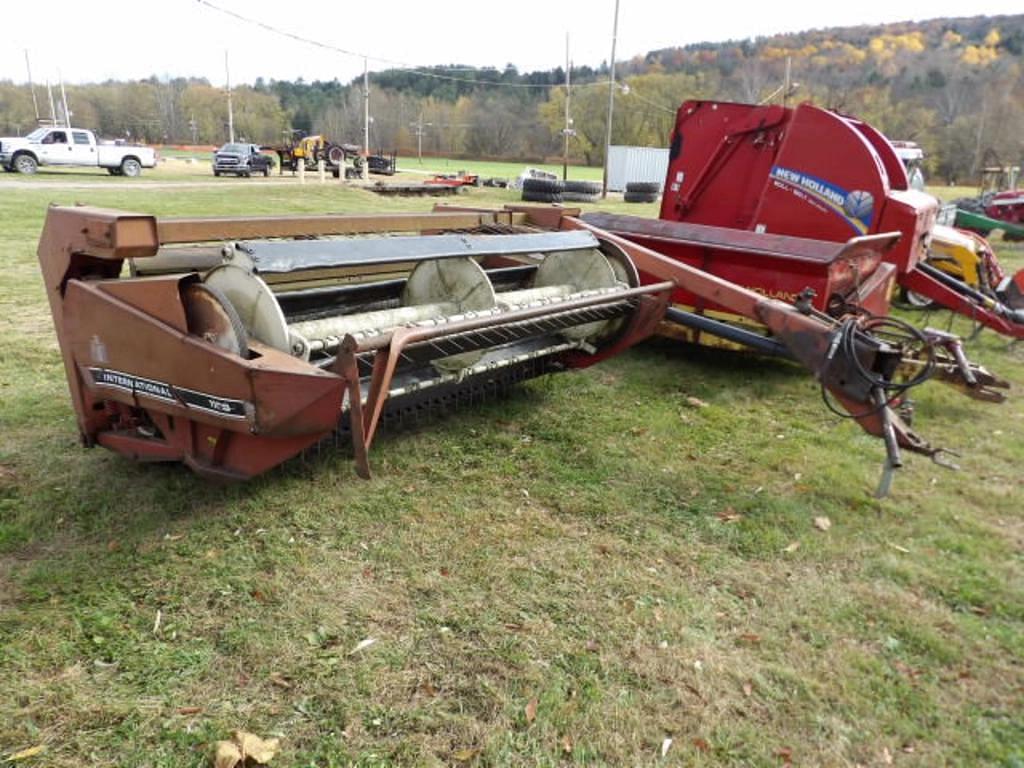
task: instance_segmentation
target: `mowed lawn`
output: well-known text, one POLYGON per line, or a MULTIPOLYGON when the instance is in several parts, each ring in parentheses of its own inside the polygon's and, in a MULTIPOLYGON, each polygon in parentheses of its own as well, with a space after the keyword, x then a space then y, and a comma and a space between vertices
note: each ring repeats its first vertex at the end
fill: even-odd
MULTIPOLYGON (((935 382, 916 391, 918 431, 962 454, 958 473, 911 455, 888 500, 872 499, 884 452, 880 444, 826 411, 812 377, 793 365, 655 341, 590 370, 528 382, 507 398, 386 436, 373 446, 374 480, 358 480, 347 449, 297 461, 245 485, 211 485, 178 466, 139 466, 101 449, 80 448, 34 251, 48 202, 83 202, 166 215, 257 214, 425 209, 431 201, 386 199, 336 186, 234 185, 220 189, 118 189, 114 178, 92 190, 0 189, 0 759, 35 748, 15 766, 209 766, 211 745, 239 728, 282 739, 276 766, 481 765, 1024 766, 1024 493, 1024 351, 987 331, 970 343, 970 354, 1015 383, 1014 399, 1001 407, 974 402, 935 382)), ((472 190, 463 202, 499 203, 515 199, 510 191, 472 190)), ((1024 249, 999 246, 1006 262, 1024 267, 1024 249)), ((904 316, 946 328, 948 314, 904 316)), ((615 204, 612 208, 656 216, 656 207, 615 204)))

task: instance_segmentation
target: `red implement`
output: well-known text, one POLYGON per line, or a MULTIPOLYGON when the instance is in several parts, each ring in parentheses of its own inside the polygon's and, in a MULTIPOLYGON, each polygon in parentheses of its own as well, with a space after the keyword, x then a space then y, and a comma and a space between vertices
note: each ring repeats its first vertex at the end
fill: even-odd
MULTIPOLYGON (((939 204, 927 194, 910 189, 905 169, 888 140, 871 126, 854 118, 805 104, 792 108, 690 100, 680 107, 671 141, 670 158, 660 216, 662 221, 698 224, 840 243, 859 236, 894 233, 900 237, 883 255, 884 262, 895 266, 897 283, 1009 336, 1024 338, 1024 318, 1013 309, 955 280, 944 279, 937 269, 924 263, 939 204)), ((745 261, 718 260, 716 273, 770 295, 789 297, 810 286, 814 291, 814 307, 826 311, 845 300, 844 286, 819 261, 782 258, 763 263, 761 270, 745 261)), ((659 246, 675 258, 693 258, 691 248, 676 249, 662 241, 659 246)), ((867 280, 866 262, 857 265, 855 279, 867 280)), ((637 241, 652 245, 657 241, 644 232, 636 232, 637 241)))

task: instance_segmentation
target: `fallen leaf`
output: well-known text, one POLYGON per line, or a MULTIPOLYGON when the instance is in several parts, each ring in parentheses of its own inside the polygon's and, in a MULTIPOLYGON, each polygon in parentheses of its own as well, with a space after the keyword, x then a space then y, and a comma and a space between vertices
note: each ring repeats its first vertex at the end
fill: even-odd
POLYGON ((881 755, 881 760, 884 765, 893 765, 893 757, 890 751, 887 747, 883 747, 881 755))
POLYGON ((896 544, 889 542, 888 545, 895 550, 904 554, 909 554, 910 550, 906 548, 896 544))
POLYGON ((673 743, 673 738, 665 738, 662 743, 660 751, 661 757, 665 757, 669 751, 673 743))
POLYGON ((457 762, 470 762, 481 750, 474 748, 465 748, 454 753, 453 756, 457 762))
POLYGON ((287 690, 292 688, 292 684, 286 679, 277 673, 271 673, 268 677, 268 681, 272 684, 283 689, 287 690))
POLYGON ((744 633, 739 636, 739 639, 744 642, 752 645, 756 645, 761 642, 761 638, 758 634, 752 633, 744 633))
POLYGON ((704 408, 708 407, 708 403, 696 397, 692 396, 687 396, 686 401, 690 406, 698 408, 704 408))
POLYGON ((524 709, 524 713, 527 724, 531 724, 535 721, 537 712, 538 702, 536 698, 533 698, 527 703, 524 709))
POLYGON ((791 747, 787 746, 782 746, 784 747, 777 748, 774 753, 776 757, 779 757, 787 763, 791 761, 793 751, 791 747))
POLYGON ((370 637, 359 642, 349 653, 349 655, 353 655, 367 648, 377 642, 376 638, 370 637))
POLYGON ((724 509, 719 511, 716 515, 719 520, 725 523, 735 522, 742 519, 743 515, 737 512, 731 507, 727 507, 724 509))
POLYGON ((45 749, 45 745, 38 745, 21 750, 10 755, 4 760, 7 762, 13 762, 33 757, 42 753, 45 749))
POLYGON ((202 707, 194 706, 188 706, 184 707, 180 707, 177 709, 177 713, 183 715, 188 715, 197 714, 202 712, 202 707))
POLYGON ((236 731, 233 736, 233 740, 239 746, 244 759, 251 758, 262 765, 271 761, 279 749, 279 738, 263 739, 251 733, 243 731, 236 731))
POLYGON ((794 541, 782 549, 783 553, 792 554, 800 548, 800 541, 794 541))
POLYGON ((692 739, 692 743, 695 748, 702 752, 709 752, 711 749, 710 745, 704 738, 697 737, 692 739))
POLYGON ((742 686, 742 690, 745 696, 750 697, 753 692, 753 685, 749 682, 745 682, 742 686))
POLYGON ((571 738, 567 735, 563 736, 561 744, 563 752, 568 755, 572 753, 573 749, 573 742, 571 738))
POLYGON ((832 526, 831 520, 825 516, 818 516, 814 518, 813 523, 814 527, 821 531, 828 531, 832 526))
POLYGON ((239 746, 232 741, 220 741, 215 744, 214 768, 234 768, 244 760, 239 746))

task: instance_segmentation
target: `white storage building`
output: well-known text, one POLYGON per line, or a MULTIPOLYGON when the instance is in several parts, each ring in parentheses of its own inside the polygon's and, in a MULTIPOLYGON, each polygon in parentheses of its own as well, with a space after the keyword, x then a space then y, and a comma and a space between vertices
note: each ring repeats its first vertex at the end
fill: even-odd
POLYGON ((664 184, 669 162, 669 149, 659 148, 614 145, 610 147, 608 169, 608 184, 611 191, 624 191, 626 184, 632 182, 647 182, 664 184))

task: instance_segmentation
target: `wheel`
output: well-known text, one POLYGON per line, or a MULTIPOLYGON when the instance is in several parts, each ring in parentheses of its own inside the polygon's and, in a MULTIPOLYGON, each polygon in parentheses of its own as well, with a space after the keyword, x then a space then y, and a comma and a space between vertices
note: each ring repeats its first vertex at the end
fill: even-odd
POLYGON ((919 309, 923 310, 936 308, 939 306, 937 302, 924 295, 905 288, 901 288, 899 296, 901 302, 915 309, 919 309))
POLYGON ((983 214, 984 210, 980 200, 976 198, 960 198, 953 201, 953 203, 958 210, 962 210, 967 212, 983 214))
POLYGON ((38 169, 38 163, 35 157, 27 153, 23 153, 15 156, 13 160, 13 168, 19 173, 27 175, 35 174, 38 169))
POLYGON ((564 185, 561 180, 541 179, 536 179, 528 178, 523 181, 522 185, 522 189, 524 193, 523 200, 528 199, 525 193, 557 195, 560 199, 561 194, 564 190, 564 185))
POLYGON ((521 200, 531 202, 558 203, 562 202, 563 198, 562 193, 554 192, 544 192, 525 189, 522 191, 521 200))
POLYGON ((653 195, 656 197, 661 192, 661 184, 657 182, 630 182, 626 184, 625 191, 626 194, 632 193, 653 195))
POLYGON ((326 152, 326 159, 329 164, 335 166, 343 165, 345 160, 345 153, 343 147, 336 145, 330 145, 326 152))
POLYGON ((588 196, 600 195, 602 191, 602 184, 598 182, 577 180, 568 180, 564 182, 564 188, 566 193, 571 193, 580 194, 588 196))
POLYGON ((269 177, 269 175, 270 171, 269 166, 265 166, 263 169, 262 173, 264 177, 265 178, 269 177))
POLYGON ((600 193, 592 194, 568 190, 562 194, 562 200, 568 202, 596 202, 600 200, 600 193))
POLYGON ((630 193, 628 192, 624 194, 624 201, 628 203, 650 203, 658 201, 657 195, 642 193, 630 193))
POLYGON ((234 307, 221 290, 213 286, 200 283, 192 283, 183 289, 182 294, 188 331, 225 351, 244 357, 248 356, 248 335, 234 307))
POLYGON ((221 174, 222 173, 218 170, 215 170, 214 169, 213 174, 215 177, 219 177, 221 174))
POLYGON ((239 174, 239 175, 245 178, 251 178, 251 173, 249 172, 243 172, 239 174))
POLYGON ((108 167, 106 169, 109 175, 114 176, 118 174, 116 173, 118 169, 108 167))
POLYGON ((123 160, 120 167, 121 175, 129 177, 136 177, 140 175, 142 169, 141 164, 137 159, 129 157, 123 160))

